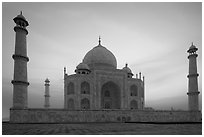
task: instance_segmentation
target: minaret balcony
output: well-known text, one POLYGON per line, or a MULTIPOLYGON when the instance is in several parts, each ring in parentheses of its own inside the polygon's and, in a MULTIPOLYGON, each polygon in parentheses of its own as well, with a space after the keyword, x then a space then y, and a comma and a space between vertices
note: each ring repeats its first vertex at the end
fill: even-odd
POLYGON ((196 57, 199 55, 195 53, 194 54, 190 54, 188 57, 188 59, 193 57, 197 58, 196 57))
POLYGON ((43 95, 46 97, 50 97, 50 95, 43 95))
POLYGON ((197 95, 201 92, 196 91, 198 92, 188 92, 187 95, 197 95))
POLYGON ((22 26, 18 25, 17 24, 14 28, 14 30, 15 32, 19 30, 22 30, 26 32, 26 34, 27 36, 28 32, 26 28, 22 26))
POLYGON ((43 84, 46 86, 50 86, 50 84, 48 83, 43 84))
POLYGON ((12 80, 11 83, 15 85, 19 84, 23 85, 27 85, 28 87, 29 83, 30 82, 16 80, 12 80))
POLYGON ((13 56, 12 54, 12 58, 15 60, 18 59, 22 59, 28 62, 29 60, 29 58, 25 56, 19 55, 14 54, 13 56))
POLYGON ((197 73, 195 74, 191 74, 187 75, 188 78, 193 77, 198 77, 200 75, 197 73))

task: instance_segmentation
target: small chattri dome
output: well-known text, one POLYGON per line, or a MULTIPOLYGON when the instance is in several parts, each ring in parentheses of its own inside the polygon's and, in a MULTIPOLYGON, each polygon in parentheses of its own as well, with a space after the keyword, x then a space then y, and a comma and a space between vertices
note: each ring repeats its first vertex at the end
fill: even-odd
POLYGON ((193 43, 192 41, 192 44, 188 50, 187 52, 191 53, 195 53, 198 49, 196 47, 193 43))
POLYGON ((17 20, 21 20, 25 22, 27 27, 29 25, 26 19, 22 14, 22 10, 19 15, 18 15, 13 19, 15 23, 19 24, 17 22, 17 20))
POLYGON ((191 45, 189 49, 195 49, 197 47, 195 45, 191 45))
POLYGON ((27 20, 25 18, 22 14, 22 11, 21 14, 17 15, 17 19, 18 18, 25 20, 27 20))
POLYGON ((48 78, 46 78, 45 82, 48 83, 50 82, 48 78))
POLYGON ((132 74, 132 72, 130 68, 129 69, 127 62, 125 66, 122 70, 123 70, 127 72, 128 74, 132 74))
POLYGON ((90 70, 89 66, 86 64, 82 62, 82 63, 79 64, 76 68, 79 70, 90 70))

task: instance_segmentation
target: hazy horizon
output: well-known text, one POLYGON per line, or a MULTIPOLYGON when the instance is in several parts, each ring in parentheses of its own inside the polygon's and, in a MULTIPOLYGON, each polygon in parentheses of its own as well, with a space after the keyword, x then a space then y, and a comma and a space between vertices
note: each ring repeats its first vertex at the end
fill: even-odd
POLYGON ((63 76, 63 67, 66 67, 69 75, 74 73, 76 66, 81 63, 86 53, 94 47, 98 45, 98 36, 100 35, 102 39, 102 44, 114 54, 117 60, 117 68, 122 69, 127 62, 135 77, 136 73, 142 72, 145 77, 145 106, 157 109, 165 109, 170 110, 171 108, 178 109, 187 110, 188 104, 187 100, 188 82, 187 76, 188 74, 188 55, 187 51, 193 41, 198 50, 197 65, 199 75, 198 80, 198 88, 201 93, 199 95, 199 108, 202 108, 202 2, 178 3, 111 3, 41 3, 24 3, 3 2, 2 5, 2 118, 9 117, 9 108, 12 107, 12 87, 11 80, 13 79, 14 63, 12 56, 14 54, 15 38, 15 33, 13 29, 15 25, 13 18, 17 16, 22 10, 25 17, 29 23, 27 41, 27 52, 30 60, 27 65, 28 69, 28 81, 30 84, 28 88, 28 107, 43 108, 44 102, 44 82, 47 77, 50 81, 50 102, 51 108, 63 108, 64 99, 63 76))

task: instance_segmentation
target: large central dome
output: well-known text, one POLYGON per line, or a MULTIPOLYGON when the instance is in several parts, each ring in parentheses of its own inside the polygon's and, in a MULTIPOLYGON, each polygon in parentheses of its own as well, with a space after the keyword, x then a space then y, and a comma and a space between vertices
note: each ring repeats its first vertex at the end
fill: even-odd
POLYGON ((99 45, 95 47, 86 54, 83 60, 83 62, 87 64, 90 68, 115 68, 116 70, 117 66, 117 62, 115 57, 111 51, 110 51, 100 44, 100 38, 99 41, 99 45))

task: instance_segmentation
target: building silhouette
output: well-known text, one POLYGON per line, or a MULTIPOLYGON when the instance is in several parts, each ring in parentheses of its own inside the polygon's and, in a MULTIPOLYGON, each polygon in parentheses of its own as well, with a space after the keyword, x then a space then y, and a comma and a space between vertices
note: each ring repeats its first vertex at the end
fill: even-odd
POLYGON ((14 31, 16 32, 15 51, 14 55, 12 56, 14 60, 14 76, 12 81, 13 87, 13 108, 25 109, 28 106, 27 101, 28 97, 27 92, 27 88, 29 84, 29 83, 27 80, 27 63, 29 60, 29 58, 27 56, 27 48, 26 37, 28 33, 27 29, 25 28, 29 25, 25 18, 22 14, 22 11, 19 15, 13 19, 16 24, 15 28, 14 26, 14 31))
POLYGON ((49 108, 50 106, 50 100, 49 102, 50 96, 49 89, 50 83, 49 85, 50 82, 48 78, 45 80, 45 96, 44 94, 45 99, 44 106, 45 108, 49 108))
POLYGON ((133 78, 133 74, 131 70, 127 64, 121 69, 117 69, 117 61, 113 53, 104 47, 101 43, 100 36, 99 39, 99 44, 87 53, 84 58, 82 62, 77 66, 75 70, 76 74, 70 75, 64 74, 64 108, 69 110, 90 109, 98 110, 103 109, 144 109, 144 82, 141 78, 141 72, 139 78, 133 78))
POLYGON ((201 92, 198 92, 198 84, 197 77, 199 76, 197 72, 197 63, 196 59, 198 55, 197 55, 196 51, 198 50, 193 43, 192 44, 188 50, 187 52, 189 53, 188 60, 189 58, 189 72, 188 76, 187 76, 189 80, 188 87, 188 94, 187 92, 188 98, 188 109, 191 111, 197 111, 199 109, 198 102, 198 94, 201 92))

